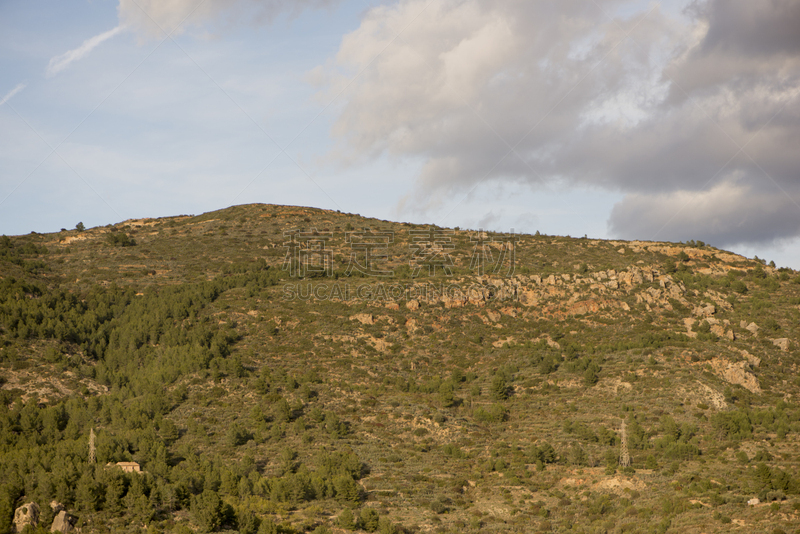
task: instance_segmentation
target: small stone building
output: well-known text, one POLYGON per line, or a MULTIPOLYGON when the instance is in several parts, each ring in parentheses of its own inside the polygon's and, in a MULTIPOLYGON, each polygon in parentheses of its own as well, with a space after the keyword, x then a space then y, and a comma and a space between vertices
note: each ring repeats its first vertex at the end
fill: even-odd
POLYGON ((116 466, 120 468, 125 472, 135 472, 139 473, 141 470, 140 465, 136 462, 116 462, 116 466))

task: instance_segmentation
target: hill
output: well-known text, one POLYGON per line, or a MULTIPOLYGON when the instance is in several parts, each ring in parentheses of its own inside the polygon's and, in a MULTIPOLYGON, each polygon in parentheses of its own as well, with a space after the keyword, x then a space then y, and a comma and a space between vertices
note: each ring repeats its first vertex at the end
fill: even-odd
POLYGON ((0 238, 0 429, 0 532, 10 532, 15 510, 33 501, 41 507, 40 529, 47 532, 56 512, 47 504, 60 502, 83 532, 182 532, 232 530, 243 532, 753 532, 793 532, 800 528, 800 418, 798 364, 800 360, 800 274, 698 243, 625 242, 554 236, 499 234, 398 223, 303 207, 246 205, 200 215, 126 221, 104 227, 0 238), (137 462, 142 473, 124 472, 116 462, 137 462), (94 463, 88 453, 91 430, 96 434, 94 463))

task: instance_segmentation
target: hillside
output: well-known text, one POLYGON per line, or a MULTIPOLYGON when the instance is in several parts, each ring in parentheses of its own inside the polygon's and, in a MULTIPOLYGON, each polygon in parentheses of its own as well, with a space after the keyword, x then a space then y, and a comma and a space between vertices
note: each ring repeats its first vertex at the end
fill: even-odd
POLYGON ((492 234, 384 221, 319 209, 249 204, 200 215, 126 221, 105 227, 0 238, 0 439, 0 532, 10 532, 16 508, 33 501, 41 506, 40 532, 49 531, 55 513, 48 503, 59 501, 83 532, 349 532, 800 532, 800 376, 800 273, 697 243, 626 242, 539 235, 492 234), (143 473, 124 473, 115 462, 138 462, 143 473), (96 462, 89 462, 90 430, 96 433, 96 462), (630 467, 619 465, 623 448, 629 450, 630 467))

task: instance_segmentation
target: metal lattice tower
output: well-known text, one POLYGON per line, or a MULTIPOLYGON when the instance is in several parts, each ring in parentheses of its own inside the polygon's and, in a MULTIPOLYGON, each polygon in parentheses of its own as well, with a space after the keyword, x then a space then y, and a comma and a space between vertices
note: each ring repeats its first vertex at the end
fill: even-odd
POLYGON ((621 449, 619 462, 622 467, 629 467, 631 463, 630 457, 628 449, 627 437, 626 424, 623 419, 621 429, 621 449))
POLYGON ((90 432, 89 441, 89 463, 92 464, 96 463, 96 458, 95 435, 93 427, 90 432))

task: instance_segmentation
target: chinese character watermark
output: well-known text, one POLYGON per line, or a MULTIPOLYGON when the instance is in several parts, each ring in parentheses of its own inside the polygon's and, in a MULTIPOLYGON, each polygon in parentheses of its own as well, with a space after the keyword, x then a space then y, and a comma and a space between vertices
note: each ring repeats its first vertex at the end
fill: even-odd
POLYGON ((309 231, 292 230, 284 232, 284 237, 288 237, 289 241, 283 244, 288 249, 283 266, 283 270, 288 271, 290 276, 304 277, 309 276, 332 276, 333 270, 333 252, 325 248, 327 243, 333 236, 331 232, 319 232, 313 228, 309 231))
POLYGON ((390 277, 394 275, 394 271, 380 268, 377 262, 390 260, 389 253, 389 245, 394 243, 394 231, 373 231, 368 228, 358 231, 346 232, 345 241, 352 247, 348 266, 344 274, 350 276, 354 270, 366 276, 385 277, 390 277))
POLYGON ((516 244, 519 240, 512 228, 510 236, 494 236, 490 238, 485 232, 479 230, 476 235, 471 236, 471 241, 475 244, 471 258, 470 269, 480 276, 488 272, 499 276, 505 268, 505 276, 513 276, 516 265, 516 244))
POLYGON ((454 263, 448 251, 455 248, 451 238, 454 234, 454 230, 438 229, 432 226, 429 230, 410 230, 412 256, 410 262, 412 270, 412 278, 417 277, 422 269, 426 266, 429 276, 435 276, 437 267, 448 276, 452 276, 454 263))
MULTIPOLYGON (((333 231, 305 230, 293 229, 284 232, 286 253, 282 267, 290 276, 299 278, 334 277, 334 248, 331 244, 333 231)), ((349 246, 349 259, 343 273, 347 277, 355 275, 377 278, 395 277, 395 272, 389 265, 391 261, 390 250, 396 240, 395 231, 364 228, 345 232, 345 245, 349 246)), ((451 254, 455 249, 455 231, 433 227, 409 230, 409 239, 411 278, 417 278, 425 272, 430 277, 441 275, 453 277, 456 264, 451 254)), ((512 229, 511 233, 492 235, 481 230, 469 236, 472 247, 469 268, 476 275, 514 276, 516 266, 516 247, 519 240, 512 229)), ((340 256, 336 256, 337 263, 344 261, 340 256)))

